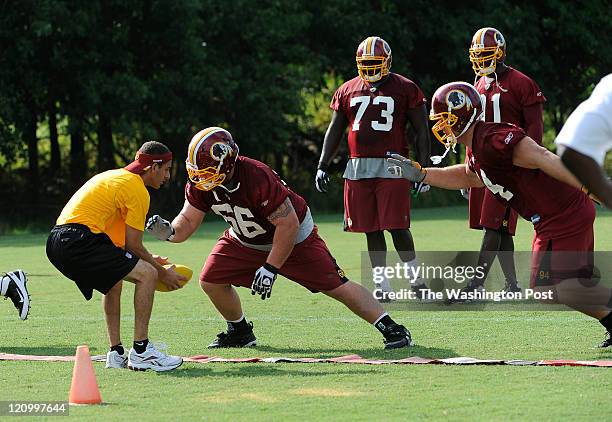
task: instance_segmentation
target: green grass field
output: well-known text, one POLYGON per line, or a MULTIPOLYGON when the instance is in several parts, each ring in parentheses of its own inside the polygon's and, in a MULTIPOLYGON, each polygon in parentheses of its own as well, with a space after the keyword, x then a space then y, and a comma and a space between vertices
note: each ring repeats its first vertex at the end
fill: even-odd
MULTIPOLYGON (((374 366, 335 364, 185 364, 175 371, 163 374, 104 369, 98 362, 95 367, 105 406, 71 407, 70 415, 85 420, 103 419, 190 420, 396 420, 419 419, 558 420, 562 418, 602 420, 612 413, 612 372, 605 368, 411 365, 374 366)), ((254 322, 259 344, 255 349, 215 351, 223 357, 272 356, 300 356, 327 357, 355 353, 368 358, 439 357, 468 356, 482 358, 525 359, 612 359, 612 353, 591 348, 602 339, 603 329, 597 322, 574 312, 502 312, 498 311, 426 312, 393 310, 393 317, 410 328, 418 346, 391 352, 382 351, 382 338, 376 330, 327 297, 310 293, 281 277, 275 285, 271 300, 265 301, 252 297, 247 289, 240 289, 246 316, 254 322)), ((28 321, 19 321, 10 300, 0 305, 0 353, 71 355, 79 344, 88 344, 93 355, 106 353, 107 343, 99 293, 87 303, 72 282, 62 277, 48 262, 44 253, 45 233, 0 237, 0 271, 21 267, 29 273, 32 308, 28 321)), ((156 295, 150 331, 151 339, 168 343, 170 353, 186 356, 211 353, 205 347, 225 325, 194 280, 180 291, 156 295)), ((0 400, 68 400, 72 363, 22 362, 0 361, 0 400)), ((418 250, 478 250, 482 233, 467 229, 465 207, 413 211, 413 233, 418 250)), ((342 233, 340 216, 315 216, 323 238, 349 277, 359 279, 361 252, 366 248, 364 235, 342 233)), ((167 256, 198 271, 224 225, 217 221, 207 224, 187 243, 176 245, 146 239, 148 249, 167 256)), ((596 250, 612 251, 612 214, 599 210, 596 225, 596 250)), ((132 286, 126 283, 123 294, 122 343, 131 345, 133 321, 132 286)), ((521 220, 516 238, 516 250, 530 250, 532 230, 528 223, 521 220)))

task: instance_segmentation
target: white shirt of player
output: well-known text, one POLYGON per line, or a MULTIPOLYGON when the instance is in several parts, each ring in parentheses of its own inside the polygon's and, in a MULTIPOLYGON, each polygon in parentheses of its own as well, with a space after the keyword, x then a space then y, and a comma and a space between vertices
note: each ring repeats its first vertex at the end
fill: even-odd
POLYGON ((558 135, 555 142, 559 145, 570 147, 580 153, 594 159, 602 167, 607 151, 612 149, 612 73, 600 80, 589 98, 578 106, 571 114, 558 135))

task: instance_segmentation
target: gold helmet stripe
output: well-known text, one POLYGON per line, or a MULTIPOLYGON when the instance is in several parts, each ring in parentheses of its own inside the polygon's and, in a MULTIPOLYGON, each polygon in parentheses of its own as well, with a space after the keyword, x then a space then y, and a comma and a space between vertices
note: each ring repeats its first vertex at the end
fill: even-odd
POLYGON ((202 144, 206 141, 206 139, 215 133, 226 130, 219 127, 209 127, 197 133, 192 139, 189 146, 188 155, 188 162, 193 165, 197 167, 196 156, 197 156, 197 152, 202 144))

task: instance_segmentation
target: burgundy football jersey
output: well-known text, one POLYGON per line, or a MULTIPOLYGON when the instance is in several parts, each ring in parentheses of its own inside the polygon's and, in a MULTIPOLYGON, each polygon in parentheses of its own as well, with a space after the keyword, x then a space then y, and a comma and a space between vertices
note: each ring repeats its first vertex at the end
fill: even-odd
POLYGON ((593 205, 589 198, 581 191, 551 177, 539 170, 522 168, 514 165, 512 159, 514 146, 527 135, 522 129, 509 123, 492 123, 478 122, 475 127, 472 148, 467 149, 468 165, 478 176, 498 200, 505 201, 525 219, 532 222, 538 235, 542 240, 574 234, 582 230, 587 219, 581 217, 592 213, 593 205))
MULTIPOLYGON (((546 99, 537 84, 530 78, 521 72, 511 67, 507 71, 498 77, 498 83, 502 86, 503 90, 498 87, 494 80, 489 83, 485 77, 480 77, 475 86, 477 90, 481 95, 485 112, 485 121, 498 123, 501 122, 512 123, 522 128, 526 127, 523 113, 523 109, 528 106, 538 103, 544 103, 546 99)), ((536 142, 541 143, 542 139, 534 139, 536 142)))
POLYGON ((203 191, 195 188, 189 181, 185 188, 185 197, 192 206, 206 213, 211 210, 222 217, 229 224, 238 238, 245 243, 257 245, 267 245, 272 244, 275 228, 266 218, 275 210, 289 197, 301 224, 304 219, 308 208, 304 199, 289 188, 271 168, 256 160, 245 157, 239 155, 232 180, 236 179, 241 184, 235 192, 229 192, 222 187, 218 187, 210 191, 203 191))
POLYGON ((350 158, 363 157, 385 157, 387 152, 395 152, 407 156, 408 152, 408 141, 405 128, 407 120, 407 110, 423 105, 426 100, 422 91, 414 82, 398 74, 392 73, 377 87, 371 86, 358 77, 344 83, 334 94, 330 106, 333 110, 345 114, 349 122, 349 130, 348 141, 350 158))

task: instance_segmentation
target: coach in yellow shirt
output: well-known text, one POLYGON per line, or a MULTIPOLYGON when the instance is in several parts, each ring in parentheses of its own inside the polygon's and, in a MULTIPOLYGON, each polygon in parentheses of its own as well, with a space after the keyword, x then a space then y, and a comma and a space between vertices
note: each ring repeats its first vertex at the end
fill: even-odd
POLYGON ((181 365, 181 357, 167 355, 158 350, 148 339, 148 329, 156 283, 158 278, 172 290, 180 287, 179 281, 185 279, 172 269, 165 269, 144 247, 142 241, 146 215, 149 208, 150 198, 146 187, 157 189, 169 179, 173 155, 164 144, 152 141, 142 145, 134 161, 125 168, 106 171, 91 178, 76 192, 63 209, 48 239, 46 249, 49 260, 62 274, 74 281, 86 299, 90 300, 95 289, 104 295, 104 311, 111 348, 107 355, 106 368, 122 368, 127 366, 131 369, 163 371, 171 370, 181 365), (135 284, 134 306, 135 312, 134 345, 127 356, 120 340, 120 299, 123 279, 135 284))

